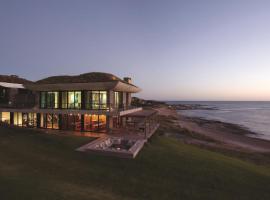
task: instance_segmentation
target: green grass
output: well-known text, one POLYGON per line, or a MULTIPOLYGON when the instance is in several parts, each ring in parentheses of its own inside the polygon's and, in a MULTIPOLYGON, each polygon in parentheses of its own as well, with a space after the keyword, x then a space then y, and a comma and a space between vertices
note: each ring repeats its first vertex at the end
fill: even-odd
POLYGON ((144 148, 135 160, 129 160, 91 155, 73 151, 79 146, 90 141, 92 139, 82 137, 41 134, 38 131, 0 128, 0 199, 7 200, 17 199, 22 200, 30 200, 49 199, 47 200, 68 199, 74 200, 81 199, 196 199, 253 199, 270 199, 270 171, 269 167, 257 165, 217 153, 184 144, 174 139, 160 136, 155 136, 144 148))

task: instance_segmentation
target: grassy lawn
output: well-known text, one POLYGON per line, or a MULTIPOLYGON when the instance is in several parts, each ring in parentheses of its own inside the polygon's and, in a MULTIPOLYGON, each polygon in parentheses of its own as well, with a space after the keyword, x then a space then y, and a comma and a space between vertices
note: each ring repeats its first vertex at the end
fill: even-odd
POLYGON ((260 166, 224 155, 184 144, 174 139, 160 136, 155 136, 144 148, 135 160, 130 160, 108 157, 89 155, 73 151, 77 147, 90 141, 90 138, 42 134, 35 130, 28 130, 0 128, 0 199, 7 200, 19 199, 32 200, 46 199, 50 200, 65 199, 75 200, 80 199, 194 199, 265 199, 270 199, 270 167, 260 166))

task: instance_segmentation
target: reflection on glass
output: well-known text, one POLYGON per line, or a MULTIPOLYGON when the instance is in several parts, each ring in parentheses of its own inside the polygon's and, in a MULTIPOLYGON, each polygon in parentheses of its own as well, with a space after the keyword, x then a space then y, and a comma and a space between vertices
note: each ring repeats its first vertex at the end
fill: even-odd
POLYGON ((41 101, 40 99, 41 104, 41 106, 40 104, 41 108, 46 108, 46 92, 42 92, 40 93, 41 97, 40 96, 41 101))
POLYGON ((99 109, 99 91, 92 91, 92 109, 99 109))
POLYGON ((68 104, 68 100, 67 102, 68 97, 68 93, 66 92, 62 92, 62 108, 67 108, 68 104))
POLYGON ((120 103, 119 98, 120 100, 119 95, 121 93, 118 92, 114 92, 114 106, 115 108, 119 108, 119 101, 120 103))
POLYGON ((75 108, 77 109, 81 108, 81 92, 80 91, 76 91, 75 93, 74 91, 74 100, 75 108))
POLYGON ((74 92, 68 92, 68 106, 69 104, 68 108, 74 108, 74 92))
POLYGON ((91 91, 87 91, 85 97, 85 108, 87 109, 91 109, 91 104, 92 96, 92 92, 91 91))
POLYGON ((107 92, 105 91, 100 91, 100 108, 102 109, 106 109, 107 107, 107 92))
POLYGON ((69 91, 68 94, 68 108, 74 109, 74 108, 78 109, 81 108, 81 91, 69 91))

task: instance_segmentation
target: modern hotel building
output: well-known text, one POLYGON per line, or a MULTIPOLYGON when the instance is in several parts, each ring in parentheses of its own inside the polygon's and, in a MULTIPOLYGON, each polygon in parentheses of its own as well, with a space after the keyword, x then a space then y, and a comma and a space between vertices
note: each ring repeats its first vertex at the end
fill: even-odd
POLYGON ((70 130, 77 131, 108 132, 114 128, 123 127, 131 123, 135 126, 136 120, 131 120, 133 117, 143 119, 145 129, 148 123, 149 128, 151 120, 146 123, 146 119, 150 119, 156 112, 144 112, 141 107, 131 107, 131 95, 140 91, 137 86, 133 85, 130 78, 121 79, 111 74, 95 72, 73 76, 56 76, 50 77, 34 82, 29 81, 15 76, 0 76, 0 121, 5 124, 23 127, 32 127, 48 129, 70 130))

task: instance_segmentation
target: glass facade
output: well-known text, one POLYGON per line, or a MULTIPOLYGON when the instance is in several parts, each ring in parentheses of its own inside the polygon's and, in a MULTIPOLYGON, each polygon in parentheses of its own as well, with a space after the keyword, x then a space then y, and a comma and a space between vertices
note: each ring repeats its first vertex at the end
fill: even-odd
POLYGON ((30 127, 36 127, 37 125, 37 114, 35 113, 28 113, 28 121, 27 126, 30 127))
POLYGON ((106 115, 93 115, 87 114, 85 115, 84 116, 84 131, 105 131, 106 129, 106 115))
POLYGON ((62 102, 61 108, 68 109, 81 109, 82 100, 81 97, 81 91, 63 91, 62 93, 61 91, 62 99, 61 98, 62 102))
MULTIPOLYGON (((107 102, 108 98, 108 94, 107 91, 83 91, 84 96, 83 94, 82 96, 82 91, 64 91, 60 92, 40 92, 40 108, 49 109, 55 109, 59 108, 64 109, 90 109, 99 110, 99 109, 103 110, 108 109, 108 105, 107 102), (82 102, 84 106, 83 108, 82 106, 82 102)), ((119 102, 119 95, 117 95, 118 99, 118 100, 117 106, 119 102)))
POLYGON ((61 92, 62 98, 61 96, 61 101, 62 103, 61 108, 65 108, 64 109, 68 108, 68 92, 64 91, 66 92, 61 92))
POLYGON ((117 108, 122 108, 123 107, 122 100, 122 93, 120 92, 114 92, 114 107, 117 108))
MULTIPOLYGON (((107 117, 104 112, 100 111, 93 111, 94 114, 53 114, 54 111, 48 111, 51 113, 28 113, 16 112, 11 116, 7 117, 7 113, 1 116, 7 121, 13 120, 14 125, 26 127, 36 127, 52 129, 58 129, 78 131, 93 131, 100 132, 106 131, 107 127, 107 117)), ((106 110, 110 107, 108 103, 110 93, 108 91, 104 91, 96 90, 92 91, 44 91, 40 92, 40 108, 47 109, 77 109, 100 110, 106 110)), ((112 99, 116 107, 121 107, 121 92, 112 92, 113 96, 112 99)))
POLYGON ((14 112, 14 125, 18 126, 22 126, 22 113, 20 112, 14 112))
POLYGON ((42 128, 55 129, 59 129, 59 118, 58 114, 45 114, 41 113, 40 116, 40 127, 42 128))
POLYGON ((40 92, 40 107, 42 108, 46 108, 46 92, 40 92))
POLYGON ((67 114, 63 114, 62 116, 61 129, 64 130, 68 130, 81 131, 81 115, 77 114, 79 115, 67 114))
POLYGON ((10 112, 2 112, 1 117, 1 121, 5 123, 10 124, 10 112))
POLYGON ((103 110, 108 108, 107 101, 107 91, 86 91, 85 100, 85 108, 88 109, 92 109, 96 110, 101 109, 103 110))
POLYGON ((16 112, 12 113, 13 118, 9 112, 2 112, 2 116, 1 120, 8 123, 23 127, 37 127, 51 129, 56 129, 76 131, 82 131, 101 132, 105 132, 107 129, 107 115, 89 114, 83 114, 85 115, 77 114, 62 114, 40 113, 28 113, 16 112))
POLYGON ((27 127, 28 123, 28 114, 26 113, 22 113, 22 125, 23 127, 27 127))
POLYGON ((40 107, 43 108, 47 108, 51 109, 51 108, 55 109, 59 108, 59 92, 41 92, 40 95, 40 107))

